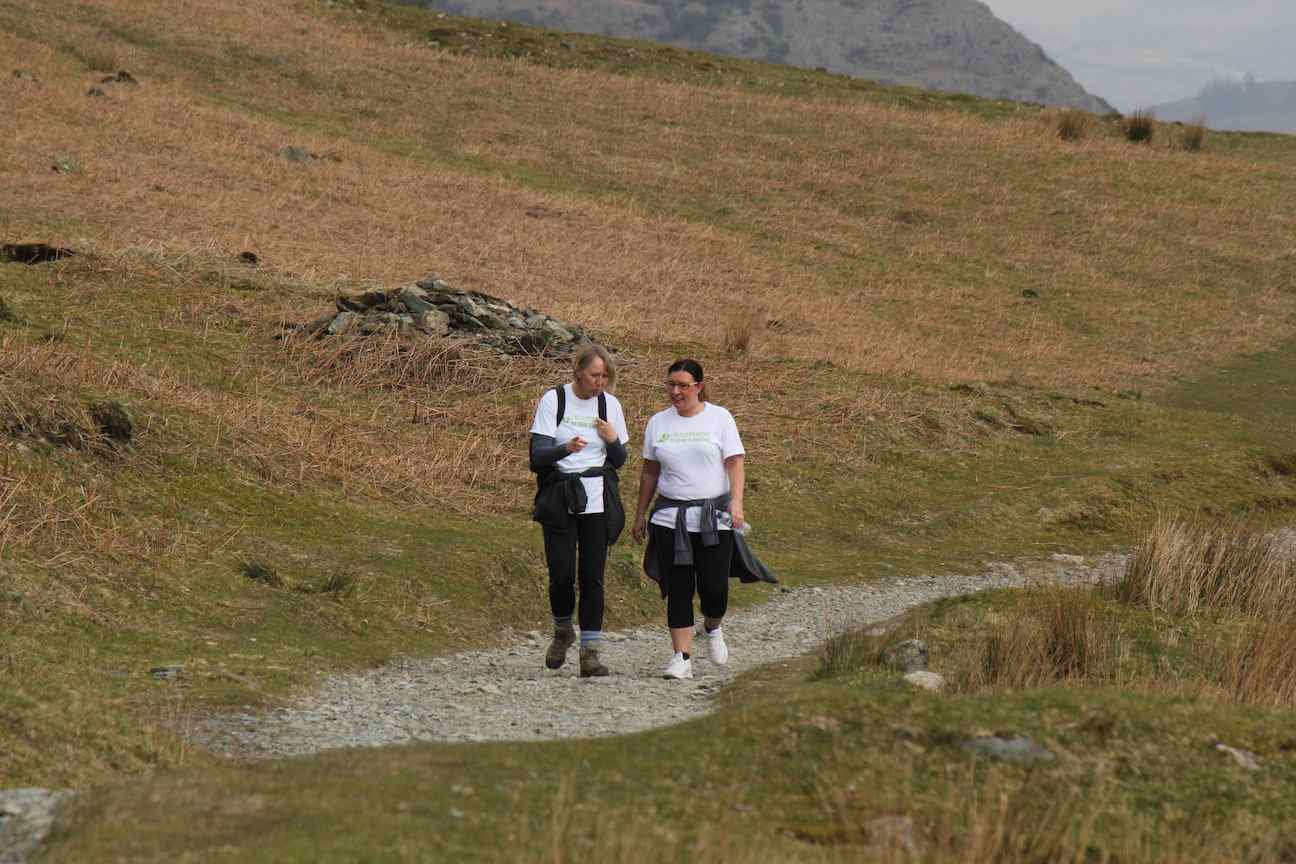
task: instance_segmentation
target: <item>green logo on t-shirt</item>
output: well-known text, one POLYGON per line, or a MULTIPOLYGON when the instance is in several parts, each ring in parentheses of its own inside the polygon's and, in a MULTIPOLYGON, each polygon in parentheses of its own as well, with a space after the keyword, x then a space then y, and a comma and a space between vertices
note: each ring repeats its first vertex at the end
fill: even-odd
POLYGON ((661 444, 669 442, 711 442, 711 435, 707 432, 662 432, 657 439, 657 443, 661 444))

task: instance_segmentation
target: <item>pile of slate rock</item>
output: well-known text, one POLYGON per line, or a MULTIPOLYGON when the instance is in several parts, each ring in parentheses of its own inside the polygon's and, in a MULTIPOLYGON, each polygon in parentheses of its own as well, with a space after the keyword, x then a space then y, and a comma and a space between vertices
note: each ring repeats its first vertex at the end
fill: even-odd
POLYGON ((441 338, 452 335, 466 336, 483 345, 503 353, 537 355, 568 355, 592 341, 583 328, 530 309, 520 308, 504 300, 478 292, 456 290, 433 275, 418 282, 390 291, 370 291, 357 296, 338 296, 335 310, 302 328, 305 333, 320 339, 332 337, 404 336, 441 338))

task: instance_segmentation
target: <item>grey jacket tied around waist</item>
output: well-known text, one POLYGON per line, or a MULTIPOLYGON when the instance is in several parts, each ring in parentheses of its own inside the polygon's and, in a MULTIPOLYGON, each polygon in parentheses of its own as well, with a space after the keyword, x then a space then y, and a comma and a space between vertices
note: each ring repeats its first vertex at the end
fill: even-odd
MULTIPOLYGON (((677 507, 673 541, 673 564, 684 566, 694 566, 692 544, 687 529, 686 510, 696 507, 701 509, 700 538, 704 546, 718 545, 720 541, 717 520, 719 512, 727 509, 732 501, 728 493, 712 499, 680 500, 659 496, 655 501, 650 514, 672 506, 677 507)), ((779 579, 753 552, 742 533, 733 531, 733 553, 728 574, 744 583, 760 581, 777 584, 779 579)), ((655 535, 650 531, 643 561, 643 568, 646 575, 658 584, 664 598, 668 592, 667 583, 668 574, 662 573, 657 560, 655 535)))
POLYGON ((673 563, 691 567, 694 563, 692 547, 687 530, 687 510, 695 508, 700 509, 700 534, 703 545, 707 547, 718 545, 719 541, 717 520, 720 511, 727 511, 732 501, 729 492, 713 498, 707 499, 680 500, 658 495, 654 503, 650 514, 672 507, 676 508, 673 563))
POLYGON ((565 473, 553 469, 540 477, 532 519, 549 529, 564 532, 572 529, 575 517, 584 513, 589 501, 581 478, 603 477, 603 517, 605 521, 608 546, 613 545, 621 534, 625 521, 625 511, 620 499, 618 476, 614 468, 606 464, 602 467, 592 468, 576 473, 565 473))

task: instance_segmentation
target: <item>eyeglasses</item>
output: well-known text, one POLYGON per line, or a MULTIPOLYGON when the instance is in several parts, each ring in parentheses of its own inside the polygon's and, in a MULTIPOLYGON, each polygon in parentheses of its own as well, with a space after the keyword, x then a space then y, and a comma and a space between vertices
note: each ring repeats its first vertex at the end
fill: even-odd
POLYGON ((665 383, 665 387, 668 391, 679 390, 685 390, 691 387, 696 386, 701 382, 679 382, 667 381, 665 383))

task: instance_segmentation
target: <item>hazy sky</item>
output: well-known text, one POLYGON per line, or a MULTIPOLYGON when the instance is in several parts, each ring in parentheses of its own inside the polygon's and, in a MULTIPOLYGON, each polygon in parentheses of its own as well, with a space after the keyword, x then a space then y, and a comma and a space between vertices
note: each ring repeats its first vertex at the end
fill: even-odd
POLYGON ((1215 77, 1240 77, 1249 72, 1261 80, 1296 80, 1296 2, 1289 0, 1010 0, 983 0, 995 13, 1040 46, 1088 90, 1124 111, 1195 96, 1203 84, 1215 77))

